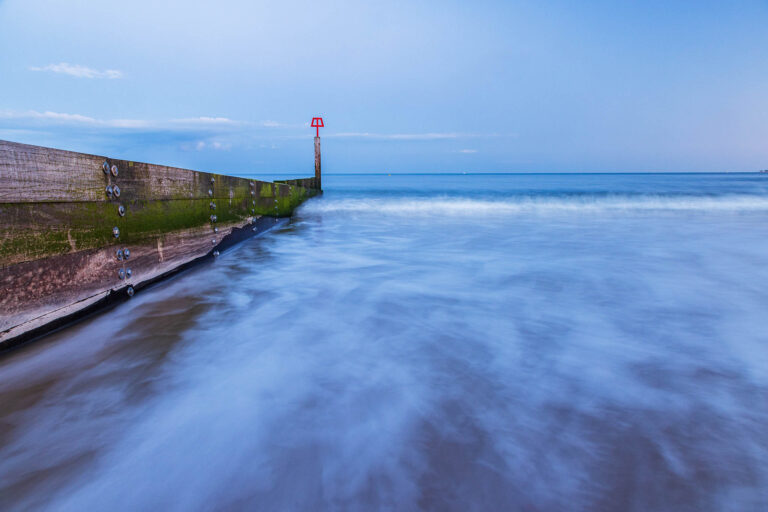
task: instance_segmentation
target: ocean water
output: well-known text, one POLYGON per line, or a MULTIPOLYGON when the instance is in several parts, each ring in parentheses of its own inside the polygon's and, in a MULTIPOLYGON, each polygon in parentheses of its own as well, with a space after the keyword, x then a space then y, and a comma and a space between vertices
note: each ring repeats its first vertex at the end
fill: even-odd
POLYGON ((226 251, 221 256, 140 293, 129 302, 0 357, 0 509, 5 510, 284 510, 768 511, 768 174, 546 175, 325 176, 326 194, 305 204, 289 223, 226 251))

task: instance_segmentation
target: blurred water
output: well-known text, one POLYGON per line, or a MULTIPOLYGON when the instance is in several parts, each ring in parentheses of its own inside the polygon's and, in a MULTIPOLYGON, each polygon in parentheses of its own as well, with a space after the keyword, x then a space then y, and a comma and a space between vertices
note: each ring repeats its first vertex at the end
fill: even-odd
POLYGON ((0 507, 4 510, 329 510, 765 511, 768 507, 768 177, 755 174, 638 175, 560 175, 326 176, 324 196, 304 205, 289 225, 226 251, 221 257, 140 294, 127 303, 0 358, 0 507))

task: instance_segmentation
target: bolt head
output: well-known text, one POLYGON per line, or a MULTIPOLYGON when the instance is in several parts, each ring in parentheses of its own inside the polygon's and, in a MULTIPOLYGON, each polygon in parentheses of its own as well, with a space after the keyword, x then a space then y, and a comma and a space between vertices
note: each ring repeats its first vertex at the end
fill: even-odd
POLYGON ((219 231, 218 227, 214 227, 214 233, 218 233, 219 231))
POLYGON ((122 205, 121 204, 118 208, 118 213, 121 217, 125 215, 126 211, 125 207, 122 205))
POLYGON ((213 196, 213 191, 210 189, 208 189, 208 194, 209 196, 213 196))
POLYGON ((122 261, 124 257, 123 252, 120 248, 116 252, 116 256, 117 260, 122 261))
POLYGON ((216 244, 216 240, 215 238, 211 240, 212 245, 215 245, 216 244))
POLYGON ((210 178, 210 183, 213 184, 215 183, 215 178, 213 177, 210 178))
POLYGON ((119 228, 115 226, 112 231, 115 238, 118 238, 120 234, 120 232, 119 228))
POLYGON ((113 193, 115 197, 120 197, 121 192, 119 186, 115 185, 113 187, 113 193))
POLYGON ((210 217, 210 221, 215 223, 216 221, 217 223, 217 216, 215 215, 211 215, 210 217))
POLYGON ((118 169, 117 165, 113 164, 110 169, 112 175, 116 177, 118 176, 118 169))
POLYGON ((135 293, 133 287, 129 286, 126 291, 127 295, 130 297, 132 297, 134 294, 135 293))
POLYGON ((113 187, 111 186, 107 186, 105 190, 106 195, 111 198, 113 194, 113 187))
POLYGON ((125 275, 126 275, 125 271, 123 269, 119 269, 118 272, 118 276, 120 280, 125 279, 125 275))
POLYGON ((252 196, 255 196, 255 192, 256 191, 252 190, 250 192, 252 196))
POLYGON ((123 250, 123 253, 124 257, 126 260, 129 259, 131 252, 130 250, 126 248, 126 249, 123 250))
POLYGON ((216 209, 216 204, 213 202, 210 203, 210 208, 214 210, 216 209))
POLYGON ((132 270, 129 268, 125 270, 126 277, 130 278, 132 275, 132 270))
POLYGON ((218 257, 220 253, 218 252, 220 251, 216 250, 212 252, 214 257, 218 257))
POLYGON ((104 161, 102 165, 103 172, 107 175, 110 171, 110 166, 108 162, 106 161, 104 161))

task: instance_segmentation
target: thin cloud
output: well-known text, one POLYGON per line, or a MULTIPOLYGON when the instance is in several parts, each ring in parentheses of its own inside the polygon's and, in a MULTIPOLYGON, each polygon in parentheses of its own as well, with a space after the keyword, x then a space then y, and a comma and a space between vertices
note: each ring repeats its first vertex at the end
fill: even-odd
POLYGON ((180 144, 181 149, 185 151, 202 151, 209 150, 228 151, 232 148, 232 144, 227 142, 216 140, 199 140, 193 142, 180 144))
POLYGON ((477 150, 475 149, 462 149, 457 151, 460 153, 467 154, 472 154, 477 153, 477 150))
POLYGON ((209 117, 201 116, 203 117, 174 119, 171 121, 178 124, 199 125, 228 125, 243 124, 243 122, 234 120, 224 117, 209 117))
MULTIPOLYGON (((42 112, 33 110, 23 111, 0 110, 0 120, 13 120, 18 123, 56 125, 68 125, 86 127, 144 130, 177 132, 182 131, 230 132, 237 129, 243 132, 262 136, 265 130, 279 129, 283 131, 303 128, 303 124, 293 124, 274 121, 246 121, 233 119, 221 116, 205 116, 159 120, 133 119, 100 119, 85 115, 47 111, 42 112)), ((312 135, 308 132, 304 135, 295 135, 287 137, 305 138, 312 135)))
POLYGON ((8 119, 32 119, 47 120, 57 122, 83 124, 95 124, 99 121, 91 117, 78 114, 61 113, 48 111, 45 112, 29 111, 27 112, 18 113, 12 112, 4 112, 0 113, 0 117, 8 119))
POLYGON ((379 133, 361 132, 341 132, 339 133, 332 133, 325 135, 326 137, 341 138, 363 138, 381 140, 441 140, 452 139, 475 138, 502 137, 516 137, 516 134, 503 134, 491 133, 487 134, 471 133, 460 133, 454 132, 440 133, 436 132, 418 133, 383 134, 379 133))
POLYGON ((254 137, 269 137, 262 132, 272 131, 259 122, 240 121, 220 116, 205 116, 159 120, 137 119, 101 119, 85 115, 50 111, 24 111, 0 110, 0 131, 10 129, 16 130, 25 129, 31 133, 65 132, 72 136, 77 135, 97 136, 115 139, 126 137, 139 137, 143 140, 165 141, 164 143, 178 144, 183 151, 228 151, 235 147, 248 146, 254 137))
POLYGON ((79 114, 64 113, 49 111, 42 112, 31 110, 22 112, 10 111, 0 111, 0 119, 15 120, 19 122, 36 122, 46 124, 60 124, 122 129, 149 130, 166 130, 170 131, 225 128, 229 126, 236 126, 246 123, 223 117, 205 117, 172 119, 167 121, 132 119, 100 119, 79 114))
POLYGON ((32 110, 23 112, 5 111, 0 111, 0 119, 6 119, 15 120, 20 122, 27 121, 35 121, 47 124, 60 124, 86 126, 112 127, 115 128, 146 128, 151 127, 151 122, 142 120, 126 119, 101 120, 92 117, 79 114, 62 113, 50 111, 40 112, 32 110))
POLYGON ((98 79, 119 79, 123 77, 123 73, 118 70, 109 69, 102 71, 80 65, 74 65, 63 62, 56 64, 52 64, 42 67, 30 67, 29 70, 34 71, 44 71, 67 75, 79 78, 98 79))
POLYGON ((364 132, 342 132, 340 133, 333 133, 325 135, 326 137, 343 138, 365 138, 385 140, 429 140, 452 139, 458 138, 462 136, 462 134, 454 133, 424 133, 402 134, 383 134, 364 132))

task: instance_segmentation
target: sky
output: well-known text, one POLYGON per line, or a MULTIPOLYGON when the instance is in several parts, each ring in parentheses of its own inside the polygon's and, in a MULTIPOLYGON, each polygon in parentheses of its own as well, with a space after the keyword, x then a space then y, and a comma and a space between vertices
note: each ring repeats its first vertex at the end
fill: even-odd
POLYGON ((768 1, 709 2, 705 1, 410 1, 406 2, 260 1, 57 0, 0 0, 0 139, 67 149, 117 158, 234 174, 267 173, 313 174, 312 117, 323 116, 326 127, 321 130, 324 173, 411 172, 748 171, 768 169, 768 1))

